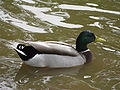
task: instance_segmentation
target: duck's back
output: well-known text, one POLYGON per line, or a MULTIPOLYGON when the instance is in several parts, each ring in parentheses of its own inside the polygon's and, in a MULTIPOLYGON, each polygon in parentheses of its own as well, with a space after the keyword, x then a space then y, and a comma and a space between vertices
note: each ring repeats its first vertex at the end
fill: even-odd
POLYGON ((52 42, 27 42, 37 50, 46 54, 54 54, 61 55, 72 56, 76 56, 80 54, 73 48, 73 47, 69 45, 64 43, 52 42))

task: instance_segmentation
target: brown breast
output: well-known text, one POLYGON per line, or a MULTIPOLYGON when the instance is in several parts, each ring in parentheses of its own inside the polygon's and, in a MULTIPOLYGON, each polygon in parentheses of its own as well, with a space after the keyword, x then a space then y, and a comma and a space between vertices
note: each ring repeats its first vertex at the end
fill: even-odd
POLYGON ((81 53, 84 55, 86 59, 86 63, 88 63, 92 61, 92 53, 89 51, 81 53))

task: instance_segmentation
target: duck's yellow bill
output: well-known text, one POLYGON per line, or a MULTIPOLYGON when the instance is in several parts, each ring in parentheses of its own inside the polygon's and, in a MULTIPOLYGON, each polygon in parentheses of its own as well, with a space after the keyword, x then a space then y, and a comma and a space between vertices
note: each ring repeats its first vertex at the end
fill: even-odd
POLYGON ((106 42, 106 40, 102 38, 96 36, 95 42, 106 42))

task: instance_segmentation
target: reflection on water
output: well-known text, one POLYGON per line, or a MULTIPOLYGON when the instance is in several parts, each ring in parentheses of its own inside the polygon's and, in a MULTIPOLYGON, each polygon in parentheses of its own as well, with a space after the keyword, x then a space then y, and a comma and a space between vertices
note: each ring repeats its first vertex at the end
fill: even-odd
MULTIPOLYGON (((94 88, 92 86, 81 80, 77 79, 75 75, 78 74, 79 76, 79 72, 83 67, 68 68, 64 69, 53 69, 39 68, 35 68, 28 66, 27 66, 23 64, 19 70, 15 78, 15 80, 20 87, 23 87, 26 83, 26 86, 28 82, 31 86, 32 85, 36 83, 38 85, 44 85, 44 87, 45 89, 47 85, 47 88, 54 89, 60 89, 62 85, 62 88, 64 84, 66 84, 70 86, 70 85, 74 85, 76 83, 78 85, 82 85, 82 86, 85 90, 86 89, 94 90, 94 88), (61 85, 55 86, 53 86, 57 83, 61 83, 61 85), (83 87, 83 86, 87 86, 85 87, 83 87)), ((90 79, 90 76, 85 76, 84 77, 84 78, 87 79, 89 77, 90 79), (86 77, 87 77, 87 78, 85 78, 86 77)), ((68 87, 67 85, 68 89, 71 89, 68 87)), ((72 88, 75 86, 71 87, 72 88)))
POLYGON ((20 1, 18 2, 22 1, 33 4, 37 3, 36 2, 32 0, 14 0, 16 1, 20 1))
POLYGON ((95 22, 92 24, 88 24, 88 26, 95 26, 102 29, 103 27, 99 22, 95 22))
POLYGON ((110 20, 104 17, 101 17, 89 16, 89 18, 97 20, 110 20))
POLYGON ((6 12, 0 11, 0 15, 1 15, 0 19, 5 22, 11 24, 12 24, 23 29, 24 30, 26 30, 30 32, 37 33, 46 33, 48 32, 44 31, 44 29, 35 27, 33 26, 27 25, 29 24, 25 21, 19 20, 12 17, 8 14, 4 13, 6 12))
POLYGON ((66 9, 75 10, 82 10, 87 11, 85 10, 90 11, 104 12, 107 13, 118 14, 119 16, 120 12, 107 10, 99 9, 91 7, 86 6, 82 6, 72 5, 63 4, 58 6, 58 7, 62 9, 66 9))
POLYGON ((116 0, 113 1, 109 0, 98 0, 94 1, 78 0, 56 0, 58 1, 52 0, 11 0, 13 1, 0 0, 0 58, 0 89, 5 90, 11 90, 15 89, 20 90, 42 90, 46 89, 55 90, 60 90, 64 89, 69 90, 120 90, 120 45, 120 31, 119 22, 120 16, 119 18, 120 12, 120 1, 116 0), (11 42, 15 43, 16 42, 24 42, 27 40, 40 41, 38 40, 44 41, 48 41, 52 40, 66 42, 75 46, 75 40, 77 35, 84 29, 89 29, 93 32, 98 36, 105 38, 108 42, 100 43, 92 43, 89 47, 93 53, 94 57, 93 61, 89 64, 88 64, 73 68, 59 69, 37 68, 29 67, 31 66, 24 65, 13 49, 11 49, 9 43, 11 42))
POLYGON ((65 27, 70 28, 80 28, 84 26, 80 25, 70 24, 63 22, 61 22, 65 20, 63 17, 54 15, 46 14, 42 12, 52 11, 51 10, 50 8, 41 8, 28 6, 24 5, 19 5, 22 7, 27 10, 31 11, 32 12, 36 15, 35 17, 40 19, 40 20, 48 22, 54 25, 65 27))
POLYGON ((99 6, 99 5, 92 3, 86 3, 87 5, 92 6, 99 6))

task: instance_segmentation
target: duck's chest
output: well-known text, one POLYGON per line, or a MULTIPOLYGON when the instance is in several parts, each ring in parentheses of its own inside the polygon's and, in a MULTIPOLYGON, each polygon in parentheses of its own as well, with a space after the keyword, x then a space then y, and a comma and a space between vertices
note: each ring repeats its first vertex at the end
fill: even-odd
POLYGON ((79 55, 77 56, 68 56, 60 55, 46 54, 39 54, 35 55, 32 59, 27 60, 29 61, 24 61, 26 64, 31 66, 38 67, 49 67, 54 68, 67 67, 71 67, 81 65, 85 63, 86 61, 83 57, 79 55))

